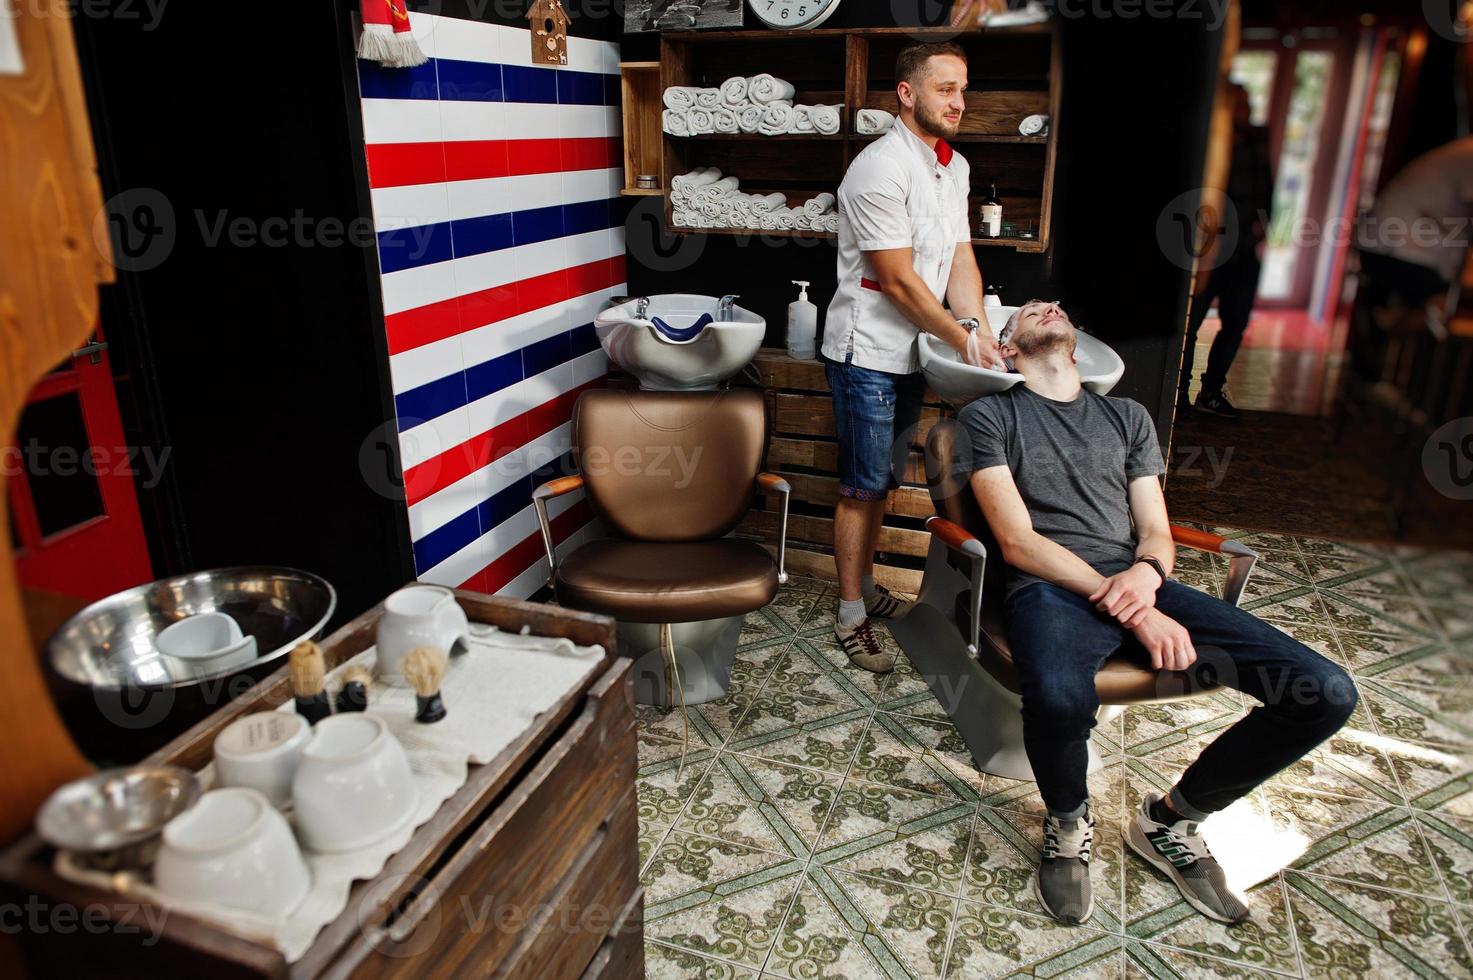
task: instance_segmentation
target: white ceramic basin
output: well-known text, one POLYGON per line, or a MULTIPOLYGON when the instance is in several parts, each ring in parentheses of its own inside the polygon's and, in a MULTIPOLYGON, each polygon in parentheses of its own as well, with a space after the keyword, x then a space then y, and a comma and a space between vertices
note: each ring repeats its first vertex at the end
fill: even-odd
POLYGON ((661 294, 648 297, 649 303, 644 319, 638 316, 636 299, 610 307, 597 316, 594 323, 597 336, 610 359, 639 380, 642 390, 711 390, 743 369, 757 353, 765 334, 765 319, 739 306, 734 306, 728 320, 717 320, 719 298, 695 294, 661 294))
MULTIPOLYGON (((954 348, 928 333, 921 333, 918 339, 918 356, 921 368, 931 389, 941 398, 958 407, 978 398, 1005 390, 1024 380, 1023 374, 974 367, 965 363, 954 348)), ((1104 343, 1082 332, 1077 332, 1076 356, 1083 386, 1101 395, 1108 393, 1123 375, 1124 365, 1119 356, 1104 343)), ((1016 307, 990 307, 985 311, 994 336, 999 334, 1016 307)))

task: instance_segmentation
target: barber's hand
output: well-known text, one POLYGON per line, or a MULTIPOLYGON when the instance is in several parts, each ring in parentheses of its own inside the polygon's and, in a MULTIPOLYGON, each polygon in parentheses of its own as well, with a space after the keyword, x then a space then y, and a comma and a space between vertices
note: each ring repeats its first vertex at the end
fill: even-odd
POLYGON ((1088 597, 1098 610, 1113 617, 1125 627, 1133 629, 1140 623, 1147 611, 1154 607, 1157 590, 1162 583, 1162 579, 1150 565, 1140 562, 1119 573, 1105 578, 1097 590, 1088 597))
POLYGON ((1197 660, 1196 652, 1186 628, 1155 608, 1148 610, 1139 625, 1130 630, 1150 655, 1153 668, 1160 670, 1184 670, 1197 660))
POLYGON ((985 334, 979 329, 968 332, 965 348, 960 351, 968 364, 976 367, 1006 370, 999 352, 998 344, 989 332, 985 334))

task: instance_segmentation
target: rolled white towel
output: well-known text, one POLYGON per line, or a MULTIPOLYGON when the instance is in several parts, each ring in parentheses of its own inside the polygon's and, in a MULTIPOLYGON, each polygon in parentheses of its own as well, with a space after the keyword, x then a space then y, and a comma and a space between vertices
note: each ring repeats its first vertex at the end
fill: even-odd
POLYGON ((779 192, 773 192, 765 195, 753 195, 750 200, 750 208, 753 214, 760 214, 774 211, 779 208, 786 206, 786 196, 779 192))
POLYGON ((885 132, 893 125, 895 118, 891 113, 880 109, 862 108, 855 115, 855 132, 864 135, 877 134, 885 132))
POLYGON ((763 230, 776 230, 777 226, 777 222, 776 215, 772 212, 762 212, 754 216, 753 226, 763 230))
POLYGON ((764 106, 750 103, 741 108, 738 113, 738 125, 740 132, 750 134, 758 133, 765 108, 764 106))
POLYGON ((698 216, 698 212, 694 212, 687 208, 672 209, 672 220, 675 226, 680 227, 694 227, 693 220, 698 216))
POLYGON ((793 107, 788 132, 792 134, 811 134, 816 131, 810 111, 812 107, 800 104, 793 107))
POLYGON ((801 208, 795 208, 793 212, 793 228, 801 230, 810 230, 812 227, 813 216, 808 212, 801 208))
POLYGON ((715 132, 713 115, 711 110, 698 107, 688 111, 689 127, 689 135, 709 134, 715 132))
POLYGON ((695 93, 695 106, 707 109, 712 109, 721 104, 720 90, 716 88, 696 88, 695 93))
POLYGON ((768 104, 777 100, 791 100, 795 93, 795 88, 791 83, 766 73, 761 73, 748 78, 748 97, 753 103, 768 104))
POLYGON ((792 230, 795 226, 795 220, 792 208, 779 208, 772 212, 776 228, 782 230, 792 230))
POLYGON ((840 131, 842 103, 833 105, 813 105, 800 107, 800 111, 806 111, 812 130, 823 135, 834 135, 840 131))
POLYGON ((1045 114, 1034 114, 1026 117, 1019 125, 1019 133, 1026 136, 1038 136, 1047 135, 1051 118, 1045 114))
POLYGON ((802 204, 803 209, 809 216, 820 216, 833 210, 836 202, 835 195, 829 192, 821 192, 802 204))
POLYGON ((712 112, 713 126, 716 133, 729 133, 734 134, 739 132, 738 117, 731 107, 724 105, 718 105, 712 112))
POLYGON ((672 188, 692 189, 722 179, 722 174, 718 167, 711 166, 699 168, 672 178, 672 188))
POLYGON ((725 198, 739 192, 739 179, 733 175, 727 175, 715 181, 702 185, 696 192, 698 196, 713 198, 725 198))
POLYGON ((670 193, 670 200, 673 209, 680 209, 688 206, 691 199, 690 195, 684 187, 678 187, 672 186, 670 193))
POLYGON ((680 110, 667 108, 662 111, 662 128, 664 132, 677 137, 690 136, 690 110, 680 110))
POLYGON ((838 212, 834 211, 822 216, 823 226, 823 230, 836 234, 839 230, 839 225, 840 221, 838 212))
POLYGON ((664 90, 663 101, 665 107, 678 110, 687 110, 695 106, 698 88, 689 86, 671 86, 664 90))
POLYGON ((759 132, 763 135, 769 136, 786 134, 791 131, 795 111, 788 105, 779 103, 770 103, 764 111, 759 124, 759 132))
POLYGON ((721 103, 733 108, 738 109, 748 103, 748 78, 741 76, 735 76, 724 80, 719 89, 721 103))

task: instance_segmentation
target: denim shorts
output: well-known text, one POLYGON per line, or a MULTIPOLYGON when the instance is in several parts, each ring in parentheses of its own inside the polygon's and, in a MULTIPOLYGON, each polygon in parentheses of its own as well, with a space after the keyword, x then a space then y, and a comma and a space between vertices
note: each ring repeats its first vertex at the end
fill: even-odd
POLYGON ((833 399, 837 434, 840 494, 860 500, 880 500, 900 484, 921 412, 925 385, 922 373, 896 374, 852 365, 852 352, 843 363, 826 359, 825 368, 833 399))

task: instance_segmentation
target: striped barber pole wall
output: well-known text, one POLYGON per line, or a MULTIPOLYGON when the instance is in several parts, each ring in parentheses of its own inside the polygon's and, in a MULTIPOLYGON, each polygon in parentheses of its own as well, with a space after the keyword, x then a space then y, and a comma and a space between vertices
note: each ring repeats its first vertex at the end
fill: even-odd
MULTIPOLYGON (((604 385, 608 366, 591 323, 605 296, 625 291, 624 231, 621 223, 618 44, 570 36, 567 68, 532 67, 527 29, 415 12, 413 29, 430 61, 417 69, 389 69, 358 62, 367 158, 381 271, 388 347, 416 568, 419 580, 526 598, 546 582, 547 566, 530 497, 533 487, 567 464, 571 409, 582 390, 604 385)), ((580 492, 554 500, 549 508, 560 553, 592 534, 592 514, 580 492)))

